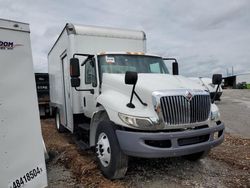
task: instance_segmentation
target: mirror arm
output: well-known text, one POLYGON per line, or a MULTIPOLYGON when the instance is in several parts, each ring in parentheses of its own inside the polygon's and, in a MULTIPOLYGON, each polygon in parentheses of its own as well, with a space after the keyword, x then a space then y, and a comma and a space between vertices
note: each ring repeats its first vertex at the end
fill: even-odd
POLYGON ((73 56, 74 59, 76 55, 77 56, 92 56, 93 57, 95 55, 91 54, 84 54, 78 53, 74 53, 73 56))
POLYGON ((135 85, 133 85, 131 96, 130 101, 127 105, 127 107, 131 108, 135 108, 135 106, 132 102, 133 98, 133 95, 135 95, 139 101, 140 101, 142 105, 147 106, 147 104, 143 102, 139 96, 135 91, 135 85))
POLYGON ((86 64, 86 63, 88 59, 88 58, 80 65, 83 66, 86 64))
POLYGON ((136 92, 134 90, 134 93, 138 99, 141 103, 142 105, 147 106, 147 104, 143 102, 136 92))
POLYGON ((84 66, 88 60, 89 60, 94 57, 93 55, 89 55, 83 62, 81 65, 82 66, 84 66))
POLYGON ((211 102, 213 104, 215 100, 216 96, 217 95, 220 84, 219 83, 216 89, 216 91, 213 98, 211 102))
POLYGON ((77 56, 82 56, 86 57, 87 55, 87 57, 81 65, 82 67, 87 61, 88 60, 93 57, 95 56, 92 54, 84 54, 78 53, 74 53, 73 56, 74 59, 76 55, 77 56))
POLYGON ((94 94, 94 89, 81 89, 74 87, 76 91, 88 91, 92 94, 94 94))
POLYGON ((177 63, 177 59, 175 58, 163 58, 163 60, 172 60, 177 63))
POLYGON ((135 108, 135 106, 132 102, 135 88, 135 84, 134 84, 132 89, 130 101, 127 105, 127 107, 131 108, 135 108))

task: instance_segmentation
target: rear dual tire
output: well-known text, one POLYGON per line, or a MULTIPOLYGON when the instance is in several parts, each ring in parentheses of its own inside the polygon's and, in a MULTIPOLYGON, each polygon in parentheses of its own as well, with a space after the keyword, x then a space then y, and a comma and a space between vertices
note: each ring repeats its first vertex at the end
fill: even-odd
POLYGON ((55 116, 55 122, 57 131, 60 133, 66 132, 66 127, 65 129, 61 123, 60 118, 60 113, 58 109, 56 109, 55 116))

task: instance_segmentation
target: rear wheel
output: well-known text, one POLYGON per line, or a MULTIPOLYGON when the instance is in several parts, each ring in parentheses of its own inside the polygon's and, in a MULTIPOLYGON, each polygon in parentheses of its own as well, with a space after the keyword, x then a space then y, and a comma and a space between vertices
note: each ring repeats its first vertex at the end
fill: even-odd
POLYGON ((59 110, 56 110, 55 117, 56 128, 59 133, 62 133, 66 131, 66 127, 65 129, 61 124, 60 119, 60 115, 59 110))
POLYGON ((190 161, 197 161, 207 156, 210 150, 206 150, 208 151, 204 151, 200 152, 187 155, 183 156, 184 158, 190 161))
POLYGON ((96 150, 98 162, 101 170, 104 176, 110 179, 119 179, 125 176, 127 170, 128 162, 128 156, 126 156, 121 150, 115 133, 116 127, 115 129, 115 124, 109 121, 102 121, 98 126, 96 134, 96 150))

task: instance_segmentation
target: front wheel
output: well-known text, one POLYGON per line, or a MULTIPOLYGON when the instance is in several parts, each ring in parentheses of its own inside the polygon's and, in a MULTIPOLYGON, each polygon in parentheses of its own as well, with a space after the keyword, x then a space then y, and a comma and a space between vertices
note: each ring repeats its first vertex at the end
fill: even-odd
POLYGON ((96 150, 98 162, 101 170, 104 176, 110 179, 119 179, 125 176, 127 170, 128 162, 128 156, 126 156, 121 150, 115 133, 116 127, 115 129, 115 124, 109 121, 102 121, 98 126, 96 134, 96 150))

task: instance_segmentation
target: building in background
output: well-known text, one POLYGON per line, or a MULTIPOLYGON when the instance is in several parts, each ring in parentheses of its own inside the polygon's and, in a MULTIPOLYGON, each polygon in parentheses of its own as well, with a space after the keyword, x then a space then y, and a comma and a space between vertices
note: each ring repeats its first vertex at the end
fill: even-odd
POLYGON ((223 78, 224 80, 223 88, 227 88, 240 89, 250 89, 250 71, 248 72, 237 74, 236 74, 229 76, 223 78))

